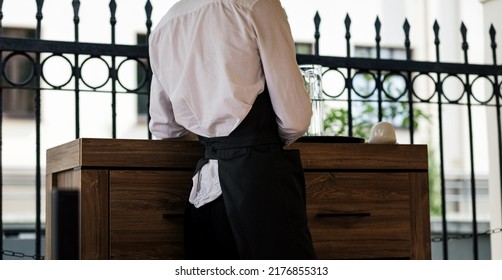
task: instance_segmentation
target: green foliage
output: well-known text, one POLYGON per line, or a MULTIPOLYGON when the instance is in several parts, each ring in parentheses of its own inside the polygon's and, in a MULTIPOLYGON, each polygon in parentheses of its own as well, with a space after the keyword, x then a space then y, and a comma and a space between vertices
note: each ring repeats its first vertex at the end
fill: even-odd
MULTIPOLYGON (((353 117, 353 136, 368 139, 370 129, 378 120, 378 111, 376 103, 364 102, 357 109, 357 115, 353 117)), ((324 120, 324 131, 325 135, 348 135, 348 110, 345 108, 332 108, 327 113, 324 120)), ((404 102, 386 103, 382 108, 382 113, 383 119, 388 121, 398 128, 404 128, 409 127, 410 119, 408 112, 408 104, 404 102)), ((414 107, 413 112, 414 121, 413 122, 413 128, 417 129, 421 121, 430 121, 430 116, 422 110, 414 107)))

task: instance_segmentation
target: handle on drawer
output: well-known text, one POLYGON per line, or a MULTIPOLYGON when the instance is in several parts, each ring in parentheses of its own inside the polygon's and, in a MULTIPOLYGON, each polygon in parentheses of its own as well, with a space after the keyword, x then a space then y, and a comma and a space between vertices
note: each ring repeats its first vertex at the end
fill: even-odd
POLYGON ((316 217, 321 218, 325 218, 336 217, 334 218, 343 217, 367 217, 372 215, 368 212, 354 212, 352 213, 318 213, 316 216, 316 217))
POLYGON ((162 217, 163 219, 167 220, 175 218, 183 218, 184 216, 184 214, 182 213, 166 213, 168 214, 163 214, 162 217))

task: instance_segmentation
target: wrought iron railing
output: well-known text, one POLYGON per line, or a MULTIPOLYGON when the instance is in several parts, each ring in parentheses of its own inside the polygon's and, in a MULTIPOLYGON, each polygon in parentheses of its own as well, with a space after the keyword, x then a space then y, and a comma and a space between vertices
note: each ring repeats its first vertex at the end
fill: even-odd
MULTIPOLYGON (((117 93, 124 93, 147 94, 147 92, 140 92, 138 88, 148 88, 149 78, 149 65, 144 61, 148 59, 148 50, 146 45, 122 45, 116 44, 115 26, 117 22, 116 15, 117 6, 116 1, 109 1, 110 14, 111 44, 84 43, 79 41, 79 27, 80 19, 79 15, 80 1, 71 1, 73 8, 74 42, 41 40, 41 33, 44 0, 36 0, 37 11, 36 16, 36 26, 35 39, 0 37, 0 54, 2 58, 0 65, 0 72, 3 76, 0 80, 0 96, 6 88, 23 88, 35 92, 35 99, 36 163, 35 172, 36 206, 35 223, 36 243, 35 256, 41 256, 41 237, 42 233, 41 210, 42 171, 41 164, 41 139, 42 135, 41 126, 41 90, 71 90, 75 96, 75 138, 80 138, 80 93, 88 91, 95 92, 109 93, 112 97, 112 126, 111 137, 116 138, 117 125, 116 114, 117 106, 116 97, 117 93), (125 87, 118 77, 118 73, 122 65, 128 60, 135 60, 145 72, 145 78, 138 87, 133 89, 125 87), (61 58, 70 65, 71 71, 68 81, 61 84, 54 84, 44 76, 44 64, 56 57, 61 58), (8 78, 4 70, 5 65, 16 56, 22 56, 30 62, 32 68, 30 75, 21 81, 14 81, 8 78), (82 70, 90 60, 98 60, 104 63, 109 70, 108 76, 103 84, 99 85, 88 84, 82 74, 82 70), (111 81, 111 90, 105 89, 107 82, 111 81), (69 85, 73 80, 73 87, 69 85)), ((146 1, 145 10, 146 18, 145 33, 149 35, 152 24, 151 18, 152 8, 150 1, 146 1)), ((4 136, 1 132, 3 121, 2 106, 0 106, 0 150, 2 146, 2 140, 4 136)), ((0 0, 0 35, 2 35, 3 2, 0 0)), ((3 186, 3 167, 0 156, 0 186, 3 186)), ((2 188, 0 188, 0 214, 3 199, 2 188)), ((3 231, 3 221, 0 220, 0 231, 3 231)), ((3 248, 3 240, 0 240, 0 248, 3 248)))
MULTIPOLYGON (((377 16, 375 24, 375 36, 376 59, 358 58, 351 56, 352 47, 350 42, 351 36, 350 30, 351 20, 349 16, 345 17, 346 39, 346 57, 328 57, 319 55, 319 34, 320 19, 318 13, 314 19, 316 28, 315 35, 315 55, 298 55, 299 64, 310 63, 319 64, 326 68, 325 74, 331 71, 336 71, 342 76, 345 83, 343 91, 348 112, 348 135, 351 136, 354 130, 353 124, 355 116, 352 111, 354 104, 359 101, 367 101, 376 103, 378 116, 376 121, 382 121, 384 117, 383 112, 383 102, 403 103, 407 105, 409 118, 408 127, 410 143, 414 143, 415 128, 414 123, 414 107, 418 104, 428 104, 437 106, 440 162, 439 171, 441 190, 441 210, 443 234, 441 240, 448 240, 445 177, 444 132, 443 107, 447 105, 464 106, 467 111, 468 140, 469 144, 468 153, 470 164, 470 183, 472 218, 472 232, 469 236, 473 239, 473 258, 478 260, 479 254, 477 221, 476 173, 474 155, 473 124, 472 109, 477 106, 495 109, 497 118, 496 125, 499 163, 502 159, 501 148, 502 141, 500 112, 501 84, 502 67, 497 65, 495 29, 493 24, 490 28, 489 33, 493 64, 470 64, 468 55, 467 28, 462 22, 460 30, 462 38, 461 46, 464 59, 464 63, 449 63, 441 62, 440 55, 440 38, 439 34, 440 26, 436 20, 433 26, 436 58, 435 62, 415 61, 411 59, 410 26, 406 19, 403 26, 405 38, 404 45, 406 56, 404 60, 384 59, 380 58, 380 34, 381 24, 377 16), (359 75, 369 76, 375 83, 370 94, 363 94, 354 89, 354 79, 359 75), (422 76, 434 83, 434 91, 424 96, 414 88, 422 76), (404 81, 404 88, 396 94, 386 90, 385 82, 391 77, 396 77, 404 81), (461 85, 461 94, 453 98, 446 93, 444 84, 452 79, 458 81, 461 85), (474 84, 482 80, 491 87, 487 96, 484 92, 473 92, 474 84)), ((443 242, 443 258, 448 260, 448 242, 443 242)), ((332 94, 324 92, 331 99, 339 99, 343 94, 332 94)))
MULTIPOLYGON (((402 60, 381 58, 380 33, 381 24, 378 17, 375 24, 376 37, 375 42, 376 58, 361 58, 352 56, 351 34, 350 30, 351 20, 348 15, 345 19, 346 39, 346 57, 322 56, 319 52, 321 19, 318 14, 314 17, 315 26, 314 39, 314 54, 303 55, 299 54, 297 58, 299 64, 321 64, 325 75, 334 73, 340 76, 343 81, 342 89, 336 93, 325 91, 326 104, 338 104, 331 107, 346 109, 346 134, 352 137, 357 126, 358 104, 374 104, 376 113, 374 122, 385 120, 389 117, 385 114, 386 104, 400 104, 407 110, 404 114, 407 119, 407 133, 411 144, 415 143, 417 117, 415 108, 420 104, 436 107, 438 140, 439 154, 438 178, 440 182, 442 230, 442 237, 435 239, 442 241, 444 259, 448 259, 448 232, 447 223, 444 139, 444 125, 443 112, 446 105, 460 106, 467 110, 468 141, 468 155, 470 162, 470 186, 472 210, 472 233, 468 236, 473 239, 473 258, 478 260, 479 254, 476 203, 476 176, 473 131, 472 107, 492 108, 496 111, 499 161, 501 160, 502 135, 500 109, 502 67, 497 65, 495 31, 493 25, 489 31, 493 63, 488 65, 470 64, 468 58, 467 28, 462 24, 460 31, 463 39, 461 46, 464 56, 464 63, 446 63, 441 61, 439 48, 440 44, 439 27, 438 22, 434 23, 436 59, 432 62, 412 60, 411 42, 409 38, 410 25, 406 20, 403 26, 405 37, 403 44, 406 57, 402 60), (445 90, 445 83, 452 80, 457 81, 461 86, 461 94, 452 98, 445 90), (474 84, 482 80, 492 88, 491 94, 473 92, 474 84), (362 77, 371 80, 371 86, 368 92, 362 92, 356 86, 357 80, 362 77), (433 90, 425 95, 417 89, 424 79, 433 85, 433 90), (389 90, 389 84, 395 81, 402 84, 401 88, 389 90)), ((117 93, 147 94, 150 74, 147 45, 124 45, 116 44, 115 26, 117 22, 116 14, 117 6, 116 1, 110 1, 110 22, 111 36, 109 44, 86 43, 79 41, 79 15, 80 1, 70 1, 73 7, 74 41, 52 41, 40 39, 43 16, 43 0, 36 0, 37 9, 35 38, 27 39, 0 37, 0 72, 3 76, 0 80, 0 96, 4 90, 14 88, 23 88, 34 92, 35 100, 36 161, 35 172, 36 207, 35 222, 36 243, 35 258, 41 258, 42 222, 40 218, 41 214, 42 166, 41 161, 41 138, 44 134, 41 130, 41 91, 67 91, 75 95, 75 138, 80 138, 80 92, 92 92, 110 94, 112 98, 112 118, 111 138, 117 138, 116 114, 117 106, 116 97, 117 93), (9 79, 4 70, 7 63, 15 56, 22 56, 30 62, 32 70, 27 80, 16 82, 9 79), (65 61, 71 70, 68 80, 56 84, 45 76, 44 67, 49 60, 58 58, 65 61), (102 61, 110 71, 103 84, 95 85, 88 83, 81 72, 88 62, 94 60, 102 61), (136 87, 130 88, 124 85, 119 76, 122 65, 129 61, 136 61, 145 78, 136 87)), ((145 24, 144 33, 148 36, 152 26, 151 14, 153 8, 150 1, 145 1, 145 24)), ((2 140, 10 135, 2 135, 3 115, 0 111, 0 186, 3 186, 2 140)), ((1 217, 3 196, 0 188, 0 231, 4 232, 1 217)), ((2 0, 0 0, 0 36, 2 31, 2 0)), ((145 136, 151 138, 145 125, 145 136)), ((0 250, 4 251, 2 240, 0 238, 0 250)))

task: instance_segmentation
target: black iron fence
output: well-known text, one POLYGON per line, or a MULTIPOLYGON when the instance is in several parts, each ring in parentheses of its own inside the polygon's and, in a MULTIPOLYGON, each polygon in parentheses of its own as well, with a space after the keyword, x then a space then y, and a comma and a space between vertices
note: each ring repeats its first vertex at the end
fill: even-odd
MULTIPOLYGON (((437 148, 437 154, 431 158, 438 163, 430 166, 431 181, 437 182, 439 189, 430 191, 439 195, 437 213, 441 219, 442 236, 436 237, 432 241, 442 242, 442 258, 448 259, 448 241, 453 239, 448 230, 447 207, 447 177, 445 163, 445 126, 451 125, 450 120, 444 120, 445 111, 453 107, 464 112, 465 120, 462 124, 467 128, 465 151, 461 152, 467 156, 469 170, 465 172, 468 178, 472 232, 467 235, 472 239, 473 259, 479 259, 477 205, 479 184, 476 165, 475 117, 473 113, 481 108, 496 115, 497 157, 501 161, 502 129, 500 109, 502 67, 497 65, 495 27, 490 27, 489 34, 493 63, 481 65, 469 63, 467 35, 467 27, 462 24, 459 30, 463 39, 459 44, 464 56, 464 63, 444 63, 440 57, 440 27, 436 21, 433 26, 436 61, 413 61, 410 37, 410 25, 406 20, 403 26, 405 37, 401 50, 402 58, 384 58, 380 35, 381 23, 377 17, 375 24, 375 47, 363 49, 375 57, 354 56, 354 47, 351 43, 351 20, 348 15, 345 19, 346 57, 322 56, 319 52, 321 19, 318 14, 314 17, 315 33, 314 54, 297 54, 298 64, 322 64, 324 78, 339 81, 340 90, 325 89, 324 96, 326 116, 324 125, 327 133, 365 137, 371 123, 382 121, 390 121, 408 135, 400 143, 416 143, 417 134, 425 122, 433 122, 432 128, 438 136, 430 145, 437 148), (447 91, 452 82, 458 89, 453 95, 447 91)), ((109 2, 111 39, 107 44, 79 42, 79 15, 80 1, 72 0, 74 33, 73 41, 52 41, 40 39, 43 20, 43 0, 37 0, 36 27, 32 38, 19 38, 7 37, 2 26, 2 0, 0 1, 0 71, 2 75, 0 82, 0 153, 0 187, 4 184, 2 156, 3 140, 11 136, 2 134, 2 126, 6 121, 5 96, 19 89, 26 90, 33 99, 33 128, 35 132, 35 179, 36 207, 34 231, 36 236, 34 258, 43 258, 42 245, 41 194, 43 187, 42 177, 41 144, 44 133, 41 129, 42 117, 41 92, 61 91, 74 96, 75 104, 64 106, 74 106, 75 116, 60 116, 65 118, 74 117, 75 127, 75 138, 80 138, 80 93, 87 92, 110 95, 111 99, 111 128, 110 137, 117 138, 117 94, 129 94, 148 95, 150 71, 148 63, 148 45, 117 45, 115 32, 117 3, 113 0, 109 2), (90 83, 83 74, 83 69, 93 61, 97 61, 107 66, 108 73, 101 84, 90 83), (48 78, 46 67, 54 58, 63 61, 70 70, 67 79, 55 82, 48 78), (123 65, 131 61, 137 64, 140 79, 135 87, 128 86, 119 76, 123 65), (11 75, 9 65, 20 59, 26 62, 27 74, 16 79, 11 75)), ((144 33, 147 38, 152 26, 152 6, 150 1, 145 1, 145 22, 144 33)), ((0 238, 0 248, 3 254, 16 255, 10 248, 4 248, 0 238)), ((0 188, 0 216, 1 220, 3 195, 0 188)), ((151 137, 145 124, 145 139, 151 137)), ((499 229, 491 229, 488 233, 500 233, 499 229)), ((0 231, 4 232, 3 223, 0 219, 0 231)))

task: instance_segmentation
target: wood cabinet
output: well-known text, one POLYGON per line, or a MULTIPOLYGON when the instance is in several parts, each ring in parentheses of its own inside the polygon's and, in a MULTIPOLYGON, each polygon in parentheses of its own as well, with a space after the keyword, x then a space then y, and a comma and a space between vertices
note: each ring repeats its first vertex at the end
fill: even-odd
MULTIPOLYGON (((51 212, 65 209, 52 209, 51 196, 52 191, 76 190, 79 194, 79 258, 84 259, 183 259, 183 212, 195 164, 203 153, 203 148, 196 142, 189 141, 147 140, 79 139, 47 150, 47 181, 46 258, 51 259, 51 212)), ((291 147, 301 149, 307 187, 307 208, 314 245, 319 259, 430 259, 430 237, 427 162, 427 147, 423 145, 390 145, 311 143, 296 143, 291 147)))
POLYGON ((431 259, 429 209, 427 147, 423 145, 392 145, 344 144, 296 143, 293 147, 300 149, 306 178, 307 192, 307 211, 316 253, 320 259, 431 259))

